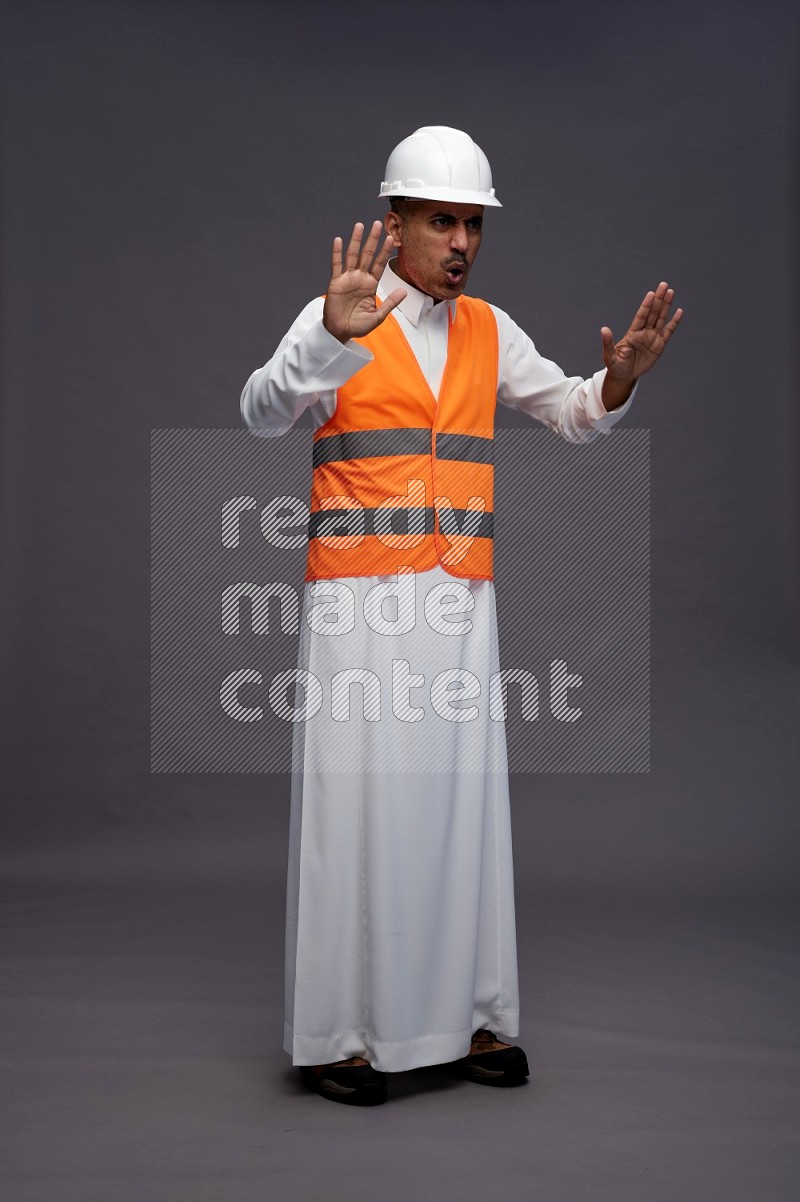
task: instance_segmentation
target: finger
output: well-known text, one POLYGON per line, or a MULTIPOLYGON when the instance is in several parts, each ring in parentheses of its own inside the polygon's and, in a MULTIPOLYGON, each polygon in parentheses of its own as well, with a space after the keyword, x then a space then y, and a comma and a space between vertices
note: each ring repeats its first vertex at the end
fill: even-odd
POLYGON ((406 290, 401 288, 393 291, 386 299, 381 302, 377 302, 375 311, 370 320, 369 326, 364 330, 364 334, 369 333, 382 323, 389 315, 396 306, 404 299, 407 294, 406 290))
POLYGON ((614 350, 615 346, 613 334, 609 327, 605 326, 601 328, 602 350, 603 361, 608 365, 614 359, 614 350))
POLYGON ((656 290, 647 294, 650 299, 646 314, 644 316, 644 325, 640 328, 654 328, 661 310, 666 284, 662 281, 658 286, 656 290))
POLYGON ((363 223, 358 222, 354 225, 353 230, 346 254, 345 259, 345 269, 349 271, 355 269, 357 265, 359 252, 364 228, 363 223))
POLYGON ((399 288, 390 293, 381 304, 377 314, 378 319, 376 324, 380 324, 388 316, 390 312, 400 304, 407 294, 407 289, 399 288))
POLYGON ((630 331, 635 332, 644 328, 648 323, 655 295, 652 291, 648 291, 636 312, 630 326, 630 331))
POLYGON ((662 337, 665 345, 674 332, 683 317, 684 310, 680 307, 662 332, 662 337))
MULTIPOLYGON (((674 290, 665 284, 655 317, 654 327, 658 332, 662 331, 670 315, 670 311, 674 298, 674 290)), ((661 284, 658 289, 661 290, 661 284)))
POLYGON ((665 296, 668 290, 668 285, 666 281, 661 281, 653 294, 653 298, 645 325, 652 328, 656 326, 660 316, 665 296))
POLYGON ((374 262, 371 272, 376 279, 380 279, 394 249, 394 244, 391 236, 387 236, 374 262))
POLYGON ((369 271, 376 251, 377 250, 382 229, 382 225, 380 221, 376 220, 373 224, 360 255, 358 264, 359 270, 369 271))
POLYGON ((656 317, 655 324, 655 328, 658 332, 662 331, 669 317, 669 313, 674 297, 674 291, 668 287, 661 301, 656 317))
POLYGON ((337 278, 342 272, 342 239, 338 236, 334 238, 331 265, 331 278, 337 278))
POLYGON ((661 281, 654 293, 653 301, 648 319, 648 325, 652 327, 656 327, 661 317, 663 309, 665 297, 669 287, 665 281, 661 281))

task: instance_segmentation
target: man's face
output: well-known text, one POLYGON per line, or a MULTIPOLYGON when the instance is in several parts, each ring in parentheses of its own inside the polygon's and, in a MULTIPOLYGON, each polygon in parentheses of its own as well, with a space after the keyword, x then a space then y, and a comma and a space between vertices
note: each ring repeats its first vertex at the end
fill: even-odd
POLYGON ((396 273, 405 281, 437 300, 447 300, 459 296, 463 291, 472 265, 480 247, 482 235, 483 206, 424 200, 405 202, 402 214, 391 211, 385 217, 386 232, 392 236, 397 252, 396 273))

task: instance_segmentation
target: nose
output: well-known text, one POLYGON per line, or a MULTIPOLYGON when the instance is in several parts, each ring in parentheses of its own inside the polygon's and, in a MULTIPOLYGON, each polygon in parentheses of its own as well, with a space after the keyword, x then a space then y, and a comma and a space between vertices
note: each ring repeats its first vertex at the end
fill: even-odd
POLYGON ((467 228, 465 222, 458 222, 451 227, 451 249, 465 255, 469 245, 467 228))

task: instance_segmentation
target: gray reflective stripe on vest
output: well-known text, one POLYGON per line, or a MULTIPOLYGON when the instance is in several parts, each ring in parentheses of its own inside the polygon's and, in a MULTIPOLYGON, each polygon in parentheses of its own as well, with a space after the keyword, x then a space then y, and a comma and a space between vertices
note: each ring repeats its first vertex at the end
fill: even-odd
POLYGON ((313 443, 313 466, 317 467, 325 463, 362 458, 413 455, 431 455, 431 428, 400 428, 345 432, 315 439, 313 443))
POLYGON ((493 439, 480 436, 457 433, 450 434, 444 433, 436 433, 436 456, 440 459, 489 464, 493 463, 493 439))
MULTIPOLYGON (((400 428, 345 432, 316 438, 313 443, 313 466, 340 461, 364 458, 431 454, 432 432, 430 428, 400 428)), ((437 458, 487 464, 493 462, 493 439, 474 435, 457 433, 437 433, 435 442, 437 458)))
MULTIPOLYGON (((344 537, 357 535, 372 536, 376 534, 375 517, 379 511, 374 508, 356 508, 352 509, 328 509, 311 513, 308 530, 309 539, 322 535, 344 537)), ((399 535, 410 534, 434 534, 435 508, 414 509, 403 507, 388 508, 381 510, 381 534, 389 532, 399 535), (391 515, 391 524, 386 523, 391 515)), ((463 509, 454 508, 451 512, 459 530, 474 537, 493 538, 493 513, 482 512, 477 530, 473 529, 474 515, 463 509)), ((447 526, 446 535, 451 536, 456 532, 449 529, 449 522, 446 517, 447 526)))

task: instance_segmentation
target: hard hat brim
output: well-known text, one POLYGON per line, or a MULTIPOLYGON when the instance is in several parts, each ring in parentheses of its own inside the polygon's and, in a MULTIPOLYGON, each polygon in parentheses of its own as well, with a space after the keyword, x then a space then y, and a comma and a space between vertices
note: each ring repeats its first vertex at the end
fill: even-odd
POLYGON ((379 198, 405 197, 411 199, 429 200, 447 202, 457 204, 468 204, 481 205, 487 207, 503 207, 494 194, 481 191, 471 191, 434 185, 429 187, 415 188, 392 187, 386 186, 382 187, 379 194, 379 198))

